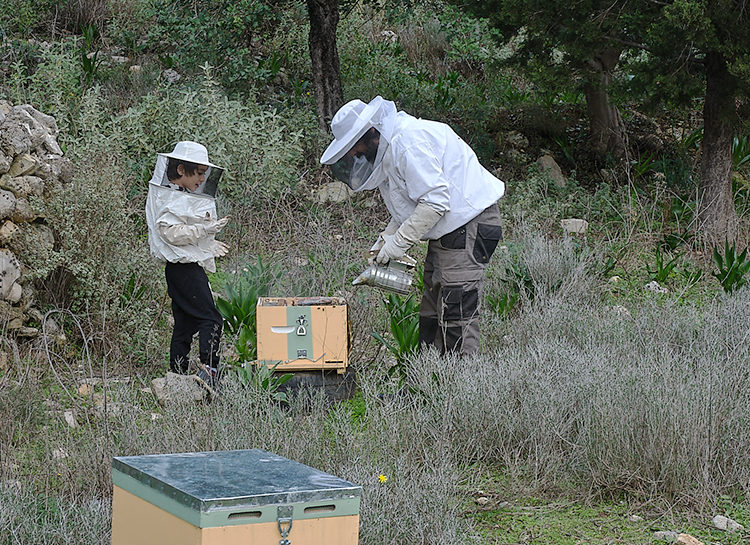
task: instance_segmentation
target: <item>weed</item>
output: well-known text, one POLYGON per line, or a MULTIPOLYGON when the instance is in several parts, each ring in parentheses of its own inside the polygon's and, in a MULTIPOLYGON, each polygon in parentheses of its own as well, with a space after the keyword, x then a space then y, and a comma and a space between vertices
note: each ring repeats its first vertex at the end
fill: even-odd
POLYGON ((244 361, 232 365, 233 371, 237 374, 242 385, 254 388, 272 401, 287 403, 288 399, 286 393, 278 389, 294 377, 291 373, 276 374, 276 369, 278 363, 270 367, 264 364, 259 364, 249 361, 244 361))
POLYGON ((216 301, 217 308, 224 318, 225 330, 234 340, 234 345, 237 355, 237 362, 241 364, 257 359, 257 299, 268 295, 272 284, 279 276, 278 269, 265 264, 260 256, 256 262, 243 267, 238 278, 225 284, 226 298, 218 297, 216 301))
POLYGON ((739 169, 750 162, 750 137, 746 136, 734 136, 732 143, 732 167, 735 171, 739 169))
POLYGON ((680 256, 676 255, 673 257, 662 252, 661 246, 656 246, 654 249, 654 256, 655 260, 653 264, 648 261, 645 262, 646 269, 649 280, 653 280, 661 284, 665 283, 677 265, 677 261, 680 256))
POLYGON ((389 317, 389 328, 393 343, 377 332, 373 332, 372 336, 388 349, 396 358, 396 363, 390 367, 388 372, 389 376, 398 378, 401 384, 406 377, 406 363, 408 358, 415 353, 419 345, 419 300, 413 293, 405 297, 390 293, 384 300, 384 304, 389 317))
POLYGON ((725 247, 723 256, 715 246, 713 250, 713 258, 718 270, 711 273, 720 283, 726 293, 731 293, 746 284, 746 280, 745 276, 750 268, 750 259, 746 259, 747 255, 747 247, 737 256, 735 242, 730 246, 728 241, 725 241, 725 247))

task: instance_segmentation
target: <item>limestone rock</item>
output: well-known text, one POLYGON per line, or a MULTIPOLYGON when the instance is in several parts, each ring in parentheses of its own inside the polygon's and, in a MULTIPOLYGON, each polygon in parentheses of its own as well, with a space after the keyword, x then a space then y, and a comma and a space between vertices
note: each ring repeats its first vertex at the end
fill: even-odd
POLYGON ((19 302, 22 298, 23 294, 23 289, 21 285, 16 282, 12 286, 8 295, 6 299, 14 304, 19 302))
POLYGON ((168 372, 164 378, 160 377, 152 380, 151 384, 151 388, 159 403, 163 405, 173 402, 202 402, 208 397, 208 391, 202 387, 200 381, 196 375, 181 375, 168 372))
POLYGON ((17 330, 23 326, 24 320, 24 315, 22 309, 12 305, 8 302, 0 298, 0 316, 2 316, 8 321, 6 326, 8 330, 17 330))
POLYGON ((0 188, 11 191, 17 198, 27 198, 31 195, 42 197, 44 190, 44 183, 41 178, 34 176, 25 176, 11 177, 8 175, 3 175, 0 179, 0 188))
POLYGON ((30 115, 37 123, 40 126, 46 130, 50 134, 54 136, 58 135, 58 128, 55 117, 39 111, 29 104, 25 104, 14 107, 13 110, 23 111, 30 115))
POLYGON ((14 235, 19 229, 17 225, 11 221, 7 220, 0 227, 0 244, 6 244, 10 242, 14 235))
POLYGON ((644 289, 656 293, 669 293, 669 289, 665 287, 662 287, 659 283, 655 281, 651 281, 644 286, 644 289))
POLYGON ((12 192, 0 189, 0 219, 4 219, 10 217, 14 214, 16 207, 16 197, 12 192))
POLYGON ((9 158, 5 156, 1 151, 0 153, 0 175, 6 174, 10 169, 11 162, 9 158))
POLYGON ((339 181, 335 181, 324 185, 317 192, 315 196, 315 201, 321 204, 328 202, 332 202, 336 203, 345 202, 353 192, 347 185, 339 181))
POLYGON ((704 545, 703 543, 694 537, 688 534, 682 533, 678 535, 675 544, 682 545, 704 545))
POLYGON ((8 172, 8 176, 14 177, 23 176, 35 172, 39 164, 37 160, 31 154, 26 153, 16 156, 12 163, 8 172))
POLYGON ((32 148, 30 128, 28 121, 23 117, 31 117, 24 113, 20 118, 11 111, 5 118, 0 128, 0 149, 6 156, 13 157, 19 155, 28 153, 32 148))
POLYGON ((63 412, 63 418, 66 423, 72 428, 76 428, 78 425, 74 409, 68 409, 63 412))
POLYGON ((536 163, 541 173, 545 173, 557 186, 561 187, 565 186, 567 179, 563 174, 561 169, 554 159, 554 158, 549 155, 544 155, 539 158, 536 163))
POLYGON ((12 215, 10 216, 12 221, 16 223, 29 223, 37 219, 38 215, 33 208, 27 199, 23 198, 16 198, 15 209, 12 215))
POLYGON ((574 218, 568 218, 560 221, 561 226, 565 233, 570 234, 585 234, 588 228, 588 223, 586 220, 574 218))
POLYGON ((717 515, 713 517, 712 522, 715 528, 726 531, 733 532, 740 532, 744 531, 744 526, 729 518, 722 515, 717 515))
POLYGON ((0 249, 0 299, 7 299, 10 294, 14 284, 21 277, 21 269, 20 264, 13 253, 9 250, 5 249, 0 249))

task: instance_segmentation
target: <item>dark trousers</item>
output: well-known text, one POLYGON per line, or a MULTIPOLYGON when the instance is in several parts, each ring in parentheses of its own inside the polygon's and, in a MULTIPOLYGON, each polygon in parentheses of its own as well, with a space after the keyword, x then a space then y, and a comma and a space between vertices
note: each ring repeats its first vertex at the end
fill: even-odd
POLYGON ((215 305, 206 273, 198 263, 166 263, 165 271, 168 293, 172 300, 172 309, 174 320, 174 326, 170 348, 170 370, 176 373, 188 373, 188 356, 194 334, 199 332, 199 355, 201 363, 216 368, 219 362, 219 345, 223 323, 222 317, 215 305))
POLYGON ((453 352, 466 355, 478 352, 480 334, 479 317, 483 288, 484 273, 490 259, 502 237, 498 205, 492 205, 466 224, 436 240, 429 240, 423 275, 424 290, 420 308, 419 339, 421 344, 434 345, 440 353, 453 352))

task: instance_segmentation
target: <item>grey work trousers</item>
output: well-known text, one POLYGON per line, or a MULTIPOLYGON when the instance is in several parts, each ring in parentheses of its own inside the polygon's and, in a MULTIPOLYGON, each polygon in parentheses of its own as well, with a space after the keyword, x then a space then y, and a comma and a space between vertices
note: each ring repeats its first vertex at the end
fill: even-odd
POLYGON ((468 355, 478 351, 480 335, 479 318, 485 269, 502 236, 500 217, 497 205, 493 204, 469 222, 436 240, 430 240, 424 267, 424 291, 420 308, 419 336, 420 344, 434 345, 441 354, 452 352, 468 355))

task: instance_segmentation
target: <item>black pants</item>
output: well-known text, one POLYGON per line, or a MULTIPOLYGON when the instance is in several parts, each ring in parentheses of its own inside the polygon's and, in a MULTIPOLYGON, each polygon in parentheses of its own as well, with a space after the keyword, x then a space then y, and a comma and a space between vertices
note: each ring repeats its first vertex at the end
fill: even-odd
POLYGON ((206 273, 198 263, 166 263, 165 271, 168 293, 172 300, 172 309, 174 320, 174 326, 170 348, 170 370, 176 373, 188 373, 188 357, 193 336, 197 331, 199 334, 199 355, 201 363, 217 368, 219 361, 219 345, 223 323, 222 317, 215 305, 206 273))

